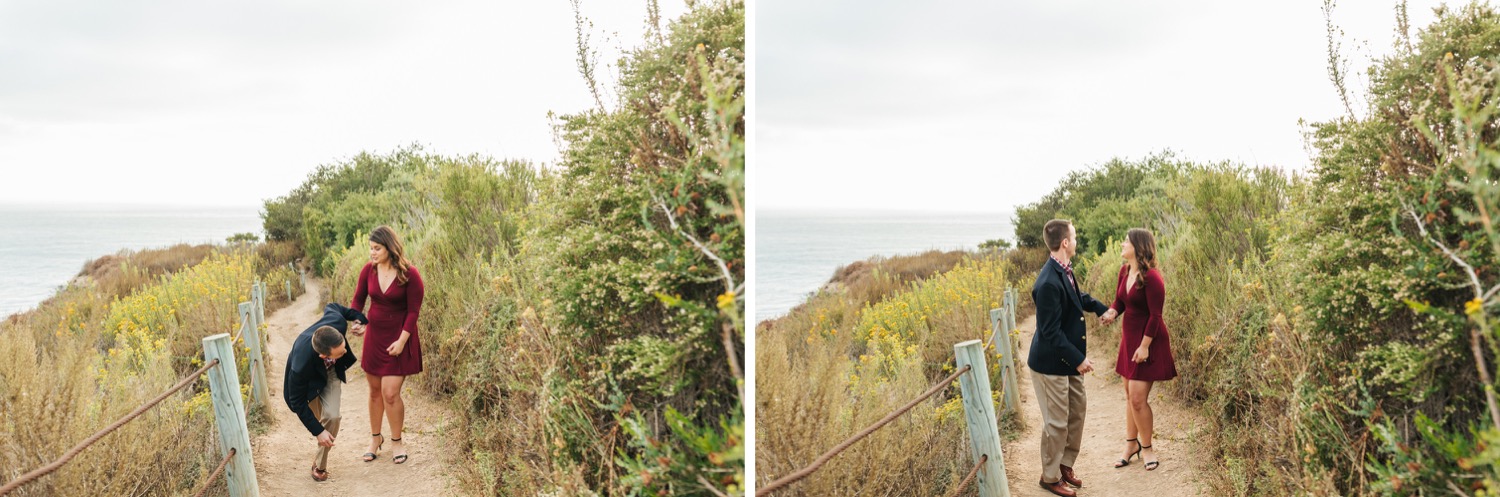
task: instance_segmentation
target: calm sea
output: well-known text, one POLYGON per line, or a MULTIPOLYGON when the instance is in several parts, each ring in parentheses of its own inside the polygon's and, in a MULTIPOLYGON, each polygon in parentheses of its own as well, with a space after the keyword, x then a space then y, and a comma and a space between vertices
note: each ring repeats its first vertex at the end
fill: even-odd
POLYGON ((261 236, 262 227, 258 212, 259 206, 235 207, 193 207, 181 206, 159 207, 83 205, 72 206, 0 204, 0 269, 0 317, 33 308, 74 277, 88 260, 128 249, 134 250, 163 247, 181 243, 223 243, 232 234, 248 232, 261 236))
POLYGON ((773 211, 758 210, 756 214, 755 322, 779 317, 800 303, 830 279, 838 267, 878 255, 886 256, 916 253, 932 249, 977 249, 979 244, 987 240, 1013 237, 1010 213, 821 212, 773 211))

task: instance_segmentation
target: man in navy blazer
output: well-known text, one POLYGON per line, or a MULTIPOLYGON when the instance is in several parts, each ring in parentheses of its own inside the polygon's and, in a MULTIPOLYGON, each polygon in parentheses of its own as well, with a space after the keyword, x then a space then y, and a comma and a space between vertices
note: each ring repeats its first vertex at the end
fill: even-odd
POLYGON ((1086 408, 1086 399, 1082 375, 1095 369, 1086 355, 1086 326, 1083 313, 1090 312, 1106 319, 1113 317, 1115 311, 1080 290, 1071 268, 1071 259, 1076 253, 1076 231, 1070 221, 1055 219, 1045 224, 1043 237, 1052 255, 1040 270, 1032 291, 1036 314, 1036 328, 1027 360, 1044 423, 1041 444, 1043 471, 1040 485, 1055 495, 1071 497, 1077 493, 1067 486, 1083 487, 1072 468, 1080 451, 1086 408))
POLYGON ((316 439, 319 445, 312 467, 312 479, 324 482, 328 477, 326 469, 327 455, 333 444, 339 428, 341 384, 347 381, 346 372, 357 360, 349 350, 345 336, 349 320, 367 324, 368 318, 361 312, 336 303, 328 303, 321 319, 309 327, 294 340, 286 365, 283 396, 288 406, 316 439))

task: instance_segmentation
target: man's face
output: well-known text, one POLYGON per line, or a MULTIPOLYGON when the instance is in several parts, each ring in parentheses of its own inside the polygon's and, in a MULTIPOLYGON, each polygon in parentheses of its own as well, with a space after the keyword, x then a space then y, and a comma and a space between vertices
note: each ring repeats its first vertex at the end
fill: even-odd
POLYGON ((1067 238, 1062 242, 1062 247, 1070 258, 1076 256, 1076 228, 1070 224, 1067 238))
POLYGON ((347 348, 345 344, 341 344, 332 350, 331 350, 329 354, 320 354, 320 357, 327 359, 332 359, 336 360, 344 356, 347 352, 347 348))

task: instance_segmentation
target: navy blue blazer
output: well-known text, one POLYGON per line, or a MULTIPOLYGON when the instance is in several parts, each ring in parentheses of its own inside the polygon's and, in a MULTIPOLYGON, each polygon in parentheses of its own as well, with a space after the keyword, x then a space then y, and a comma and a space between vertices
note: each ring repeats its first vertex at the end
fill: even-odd
POLYGON ((1036 327, 1027 362, 1029 368, 1039 373, 1053 375, 1079 375, 1077 368, 1086 359, 1086 324, 1083 319, 1084 312, 1091 312, 1101 316, 1110 309, 1107 305, 1096 300, 1070 283, 1063 267, 1050 256, 1039 273, 1032 290, 1032 296, 1036 311, 1036 327))
MULTIPOLYGON (((367 317, 361 312, 336 303, 330 303, 325 306, 322 318, 306 329, 295 339, 287 361, 283 390, 283 396, 287 404, 314 437, 324 432, 324 428, 307 403, 320 395, 327 384, 324 362, 311 344, 314 331, 323 326, 331 326, 343 334, 347 333, 348 321, 357 321, 363 324, 369 323, 367 317)), ((345 355, 336 360, 333 368, 340 381, 347 382, 346 371, 357 362, 355 351, 347 350, 345 355)), ((344 347, 349 348, 346 338, 344 347)))

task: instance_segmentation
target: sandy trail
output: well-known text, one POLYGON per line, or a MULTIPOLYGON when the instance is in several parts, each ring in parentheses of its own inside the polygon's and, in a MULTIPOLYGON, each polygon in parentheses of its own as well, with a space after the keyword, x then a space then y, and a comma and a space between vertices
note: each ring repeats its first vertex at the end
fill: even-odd
MULTIPOLYGON (((1099 343, 1091 343, 1087 356, 1096 363, 1096 370, 1086 378, 1087 411, 1081 452, 1073 468, 1085 486, 1078 490, 1079 496, 1173 497, 1203 495, 1195 477, 1203 467, 1206 451, 1198 446, 1199 431, 1203 425, 1195 413, 1164 394, 1161 388, 1154 389, 1150 397, 1155 419, 1154 446, 1161 464, 1155 471, 1146 471, 1139 457, 1129 466, 1117 469, 1112 467, 1125 451, 1125 394, 1120 377, 1114 371, 1117 345, 1096 338, 1099 343)), ((1004 446, 1006 471, 1011 491, 1015 496, 1052 496, 1038 485, 1041 473, 1039 427, 1043 424, 1028 370, 1023 367, 1018 373, 1022 415, 1028 430, 1018 438, 1004 446)), ((1034 316, 1021 323, 1021 358, 1025 356, 1035 329, 1034 316)))
MULTIPOLYGON (((341 429, 328 459, 329 480, 317 483, 309 476, 316 445, 315 440, 286 405, 281 395, 286 360, 295 337, 320 317, 324 302, 319 301, 322 282, 309 278, 307 291, 290 305, 267 317, 270 337, 268 355, 269 410, 274 420, 268 432, 256 438, 254 458, 261 494, 271 496, 295 495, 358 496, 380 495, 399 496, 436 496, 457 494, 446 482, 444 473, 452 457, 440 449, 449 445, 445 428, 452 417, 446 405, 421 391, 410 379, 403 389, 406 412, 404 438, 410 458, 405 464, 392 464, 392 444, 388 441, 376 461, 367 463, 359 457, 369 449, 368 388, 365 375, 358 363, 348 371, 348 383, 343 385, 341 407, 341 429)), ((361 351, 362 338, 350 335, 351 352, 361 351)), ((380 432, 389 435, 387 424, 380 432)))

